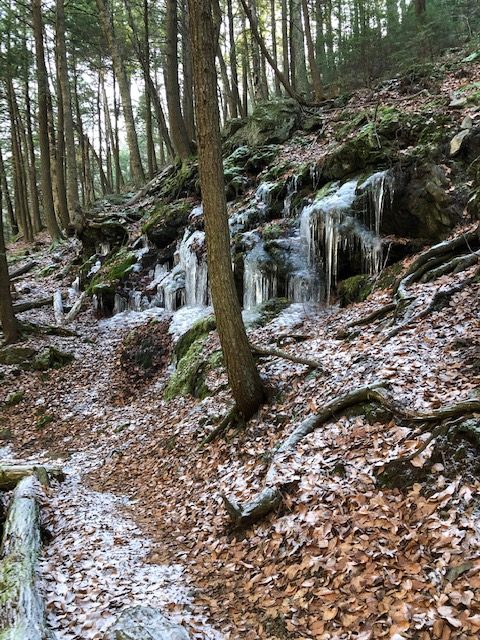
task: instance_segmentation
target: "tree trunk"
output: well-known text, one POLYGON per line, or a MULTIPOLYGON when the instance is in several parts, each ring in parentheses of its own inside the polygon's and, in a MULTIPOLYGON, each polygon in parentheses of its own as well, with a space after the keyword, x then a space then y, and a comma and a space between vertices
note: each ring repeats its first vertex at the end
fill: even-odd
POLYGON ((41 166, 41 181, 43 201, 43 207, 47 228, 53 241, 61 239, 61 232, 55 214, 53 197, 48 126, 48 78, 45 63, 43 35, 43 24, 41 10, 41 0, 32 0, 32 15, 35 40, 35 49, 38 92, 38 117, 39 139, 41 166))
MULTIPOLYGON (((272 56, 276 66, 278 67, 277 37, 276 12, 276 0, 270 0, 271 26, 272 48, 272 56)), ((280 83, 277 76, 275 74, 275 93, 276 97, 281 95, 280 83)))
POLYGON ((181 158, 187 158, 193 154, 193 148, 188 135, 181 109, 179 84, 178 77, 178 44, 177 40, 178 34, 177 0, 166 0, 166 16, 165 20, 166 42, 166 47, 165 84, 171 136, 176 153, 181 158))
POLYGON ((54 478, 62 482, 66 476, 60 467, 32 465, 0 465, 0 491, 9 491, 15 488, 21 480, 30 476, 36 476, 41 480, 43 484, 48 484, 49 478, 54 478))
POLYGON ((275 65, 274 61, 265 44, 258 29, 257 23, 254 16, 248 7, 247 0, 240 0, 250 24, 252 33, 259 45, 262 51, 279 80, 284 87, 288 95, 296 100, 301 104, 305 104, 305 100, 297 94, 284 75, 275 65))
POLYGON ((144 72, 144 80, 145 102, 146 111, 145 115, 146 137, 147 151, 148 173, 149 179, 153 178, 158 168, 157 166, 153 136, 153 132, 151 106, 151 95, 147 77, 150 73, 150 44, 149 40, 150 36, 149 13, 149 0, 144 0, 143 5, 144 45, 146 70, 144 72))
POLYGON ((217 42, 210 0, 189 0, 195 91, 195 100, 199 158, 199 168, 205 218, 209 271, 213 305, 230 385, 238 409, 248 420, 264 400, 264 389, 251 352, 243 323, 231 265, 230 238, 226 208, 217 95, 217 82, 215 70, 215 57, 217 42))
POLYGON ((29 75, 29 69, 27 64, 25 70, 25 78, 24 82, 25 96, 25 112, 27 131, 27 150, 29 162, 29 172, 28 177, 29 181, 30 199, 32 209, 31 214, 34 234, 40 232, 43 227, 40 215, 40 206, 38 193, 36 160, 32 121, 32 113, 30 96, 29 75))
POLYGON ((0 590, 2 594, 2 606, 0 612, 0 634, 2 638, 29 640, 45 640, 52 637, 46 626, 44 606, 36 585, 36 565, 40 552, 41 543, 40 532, 40 515, 37 494, 37 481, 32 475, 20 481, 14 492, 9 506, 2 539, 0 569, 0 590))
POLYGON ((13 235, 17 235, 19 231, 18 224, 16 219, 8 185, 6 177, 5 167, 3 159, 3 155, 0 146, 0 191, 3 192, 7 208, 8 218, 10 225, 11 231, 13 235))
POLYGON ((314 90, 315 100, 317 101, 321 101, 323 97, 322 84, 319 68, 316 58, 310 22, 308 0, 302 0, 302 4, 305 27, 305 32, 307 47, 310 70, 314 90))
MULTIPOLYGON (((115 191, 119 192, 119 185, 122 181, 121 177, 121 171, 119 159, 119 151, 117 147, 111 120, 109 105, 105 88, 104 73, 101 68, 99 75, 102 97, 105 125, 108 140, 109 138, 111 152, 113 156, 113 160, 115 165, 115 183, 116 187, 115 191)), ((111 168, 111 174, 110 181, 113 188, 113 168, 111 168)))
POLYGON ((193 94, 192 62, 189 35, 189 16, 188 7, 185 0, 182 0, 182 7, 183 12, 182 19, 182 53, 183 75, 183 99, 182 104, 185 124, 189 140, 192 141, 196 138, 194 113, 193 94))
POLYGON ((103 32, 110 50, 120 93, 125 124, 127 142, 129 149, 133 183, 139 189, 145 181, 145 176, 140 155, 138 140, 134 120, 130 89, 124 62, 120 53, 113 31, 110 13, 106 0, 96 0, 103 32))
POLYGON ((8 77, 6 81, 7 89, 7 97, 10 122, 11 148, 13 176, 15 211, 17 220, 26 242, 33 242, 33 233, 29 215, 24 156, 22 149, 20 129, 22 125, 18 118, 18 108, 12 80, 8 77))
POLYGON ((151 75, 147 55, 147 50, 142 48, 137 32, 129 0, 124 0, 129 25, 132 31, 133 38, 132 39, 136 53, 144 74, 144 78, 147 83, 150 97, 153 102, 156 117, 161 136, 165 143, 168 151, 169 155, 173 160, 175 153, 167 126, 163 109, 157 89, 151 75))
POLYGON ((289 54, 289 47, 288 24, 288 9, 287 0, 282 0, 281 7, 282 33, 282 56, 283 60, 282 67, 285 78, 289 81, 291 77, 290 75, 289 54))
POLYGON ((235 104, 235 112, 231 116, 235 118, 239 116, 241 112, 241 103, 239 91, 239 83, 237 63, 237 58, 235 38, 235 29, 233 11, 232 0, 227 0, 227 7, 229 31, 229 41, 230 51, 229 56, 231 79, 231 86, 235 104))
POLYGON ((8 344, 16 341, 19 336, 19 325, 15 317, 13 310, 10 288, 10 282, 6 254, 5 241, 3 225, 2 189, 0 186, 0 318, 6 343, 8 344))
POLYGON ((292 51, 291 60, 291 64, 294 72, 292 76, 292 84, 296 92, 307 98, 309 93, 306 65, 305 53, 304 32, 302 22, 302 0, 292 0, 292 9, 290 17, 291 31, 291 47, 292 51))
POLYGON ((83 226, 83 218, 79 203, 78 182, 74 130, 73 125, 73 114, 71 90, 68 75, 68 68, 65 37, 65 23, 64 0, 56 0, 56 36, 58 77, 62 100, 65 150, 66 180, 66 192, 69 217, 77 231, 83 226))

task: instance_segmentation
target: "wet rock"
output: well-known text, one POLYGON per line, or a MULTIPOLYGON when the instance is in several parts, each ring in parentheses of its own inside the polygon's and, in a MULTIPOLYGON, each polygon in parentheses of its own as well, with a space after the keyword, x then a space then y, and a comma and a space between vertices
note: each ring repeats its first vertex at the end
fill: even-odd
POLYGON ((386 209, 383 216, 381 226, 381 233, 387 235, 392 234, 402 237, 427 240, 431 242, 444 239, 460 219, 465 203, 458 201, 455 193, 450 190, 451 184, 443 167, 432 163, 425 163, 409 167, 397 174, 394 197, 392 206, 386 209))
POLYGON ((464 129, 459 133, 454 136, 450 143, 450 156, 453 157, 457 155, 461 150, 463 145, 466 138, 470 133, 469 129, 464 129))
POLYGON ((116 219, 93 219, 85 225, 79 236, 83 246, 84 254, 89 257, 97 253, 105 254, 106 252, 115 251, 119 249, 128 242, 129 233, 124 220, 116 219), (109 247, 105 252, 102 247, 109 247))
POLYGON ((189 636, 184 627, 171 621, 156 609, 150 607, 138 606, 127 608, 123 611, 116 623, 109 628, 104 637, 104 640, 189 640, 189 636))

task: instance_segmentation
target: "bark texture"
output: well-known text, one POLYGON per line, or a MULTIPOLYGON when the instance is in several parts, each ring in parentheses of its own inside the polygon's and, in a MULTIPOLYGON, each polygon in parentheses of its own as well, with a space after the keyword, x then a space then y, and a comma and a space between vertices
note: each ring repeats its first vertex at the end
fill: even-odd
POLYGON ((217 82, 215 70, 215 55, 217 48, 217 33, 214 25, 210 0, 189 0, 196 105, 196 112, 199 158, 199 168, 204 210, 211 291, 218 329, 230 385, 238 410, 248 420, 264 400, 264 389, 252 355, 242 320, 240 306, 236 291, 231 264, 230 237, 227 219, 217 95, 217 82))
POLYGON ((35 567, 40 551, 40 523, 39 508, 37 500, 38 482, 34 476, 29 476, 20 481, 12 496, 5 523, 1 548, 0 579, 1 606, 0 611, 0 638, 7 640, 46 640, 53 637, 46 626, 43 602, 36 587, 35 567))

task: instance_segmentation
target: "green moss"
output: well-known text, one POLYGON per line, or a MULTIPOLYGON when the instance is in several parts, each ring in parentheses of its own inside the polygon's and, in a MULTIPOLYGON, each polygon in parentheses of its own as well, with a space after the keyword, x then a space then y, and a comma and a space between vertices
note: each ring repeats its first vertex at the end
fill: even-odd
POLYGON ((365 300, 371 292, 373 284, 371 276, 365 275, 358 275, 349 278, 339 283, 338 288, 338 293, 341 306, 345 306, 357 302, 361 302, 365 300))
POLYGON ((146 234, 149 240, 159 248, 166 247, 176 240, 180 229, 184 227, 188 222, 188 218, 192 208, 192 201, 184 199, 173 203, 160 202, 147 217, 142 226, 142 232, 146 234))
POLYGON ((157 193, 157 197, 167 202, 172 202, 180 198, 192 196, 199 196, 200 192, 198 170, 198 161, 194 159, 186 159, 173 166, 169 174, 165 176, 161 183, 160 187, 157 193))
POLYGON ((283 229, 281 225, 277 223, 272 222, 264 226, 262 233, 263 239, 266 241, 277 239, 283 235, 283 229))
POLYGON ((176 370, 171 377, 164 392, 164 399, 170 400, 183 395, 193 395, 200 398, 206 397, 208 392, 205 386, 204 377, 202 370, 205 364, 205 360, 202 356, 203 346, 207 336, 203 335, 195 340, 190 346, 178 362, 176 370))
POLYGON ((100 270, 96 273, 91 281, 87 291, 89 295, 107 290, 113 290, 116 285, 123 280, 130 272, 137 259, 135 255, 123 248, 101 266, 100 270))
POLYGON ((281 311, 292 303, 286 298, 275 298, 267 301, 260 306, 259 311, 259 317, 255 320, 254 320, 250 326, 255 327, 263 327, 273 320, 281 311))
POLYGON ((219 352, 215 352, 207 361, 203 356, 203 346, 210 332, 216 328, 216 322, 214 316, 209 316, 198 321, 179 339, 174 350, 177 361, 177 367, 170 379, 164 393, 165 399, 169 400, 180 395, 193 395, 202 399, 208 395, 208 389, 205 384, 205 377, 208 371, 218 365, 219 352))
POLYGON ((5 441, 3 442, 9 441, 13 438, 13 433, 10 428, 6 427, 4 428, 0 428, 0 441, 5 441))
POLYGON ((376 287, 382 290, 391 288, 395 283, 398 277, 403 269, 403 263, 400 261, 392 265, 391 265, 384 270, 378 279, 376 283, 376 287))
POLYGON ((38 417, 36 421, 36 428, 37 430, 41 430, 46 426, 51 423, 54 419, 55 418, 51 415, 45 414, 43 415, 38 417))
POLYGON ((193 325, 186 333, 181 336, 176 345, 174 350, 177 361, 178 362, 186 355, 192 344, 212 331, 216 329, 216 321, 214 316, 208 316, 197 321, 193 325))
POLYGON ((208 365, 209 369, 217 369, 223 366, 224 362, 223 353, 221 349, 212 353, 210 357, 209 356, 208 365))
POLYGON ((25 396, 25 392, 22 390, 13 393, 9 395, 5 401, 5 406, 8 407, 16 406, 22 402, 25 396))
POLYGON ((36 356, 32 364, 32 369, 40 371, 45 371, 49 369, 59 369, 68 364, 74 360, 73 354, 60 351, 54 347, 51 346, 46 349, 36 356))
POLYGON ((11 346, 0 349, 0 364, 7 365, 18 365, 23 367, 27 367, 31 364, 32 360, 37 353, 35 349, 27 347, 18 347, 11 346))

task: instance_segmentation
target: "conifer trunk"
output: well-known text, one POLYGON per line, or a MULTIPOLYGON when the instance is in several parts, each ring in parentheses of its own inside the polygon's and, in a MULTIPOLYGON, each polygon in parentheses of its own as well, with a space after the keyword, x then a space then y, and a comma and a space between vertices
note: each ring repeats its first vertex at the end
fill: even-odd
POLYGON ((96 0, 100 20, 104 34, 110 50, 120 93, 126 133, 127 143, 129 148, 132 177, 133 182, 136 188, 140 188, 145 181, 145 176, 140 155, 138 140, 134 120, 130 89, 124 62, 122 58, 113 32, 109 8, 108 10, 107 0, 96 0))
POLYGON ((6 344, 11 343, 16 341, 19 336, 19 325, 15 317, 13 310, 10 288, 10 282, 8 270, 3 223, 3 205, 2 189, 0 185, 0 318, 6 344))
POLYGON ((176 154, 182 159, 187 158, 193 153, 193 149, 185 124, 181 109, 180 94, 178 75, 178 44, 177 40, 178 34, 177 0, 166 0, 166 16, 165 20, 166 38, 166 51, 165 80, 167 103, 170 127, 170 133, 176 154))
POLYGON ((43 201, 43 210, 48 230, 53 242, 61 238, 61 232, 55 214, 53 195, 48 127, 48 78, 45 63, 43 36, 43 23, 41 11, 41 0, 32 0, 32 14, 35 43, 36 67, 38 91, 38 121, 41 168, 41 181, 43 201))
POLYGON ((215 64, 217 37, 213 22, 211 0, 189 0, 195 92, 195 100, 199 158, 199 168, 205 218, 210 283, 218 330, 231 389, 238 409, 247 419, 253 415, 264 399, 264 389, 251 352, 243 323, 231 265, 230 238, 227 216, 223 172, 215 64))

